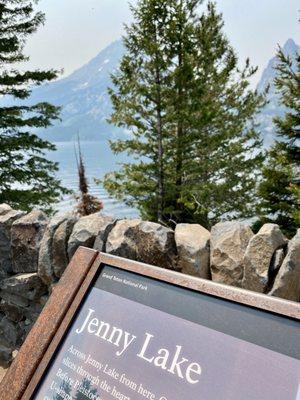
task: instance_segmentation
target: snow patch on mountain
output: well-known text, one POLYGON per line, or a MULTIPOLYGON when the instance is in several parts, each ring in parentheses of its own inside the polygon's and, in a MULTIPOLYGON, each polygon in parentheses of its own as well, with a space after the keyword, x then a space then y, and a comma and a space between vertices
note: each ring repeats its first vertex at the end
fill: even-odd
POLYGON ((67 77, 34 89, 30 98, 30 102, 47 101, 62 107, 61 118, 61 122, 55 124, 43 132, 39 132, 40 135, 52 141, 66 141, 71 140, 79 133, 82 139, 95 140, 103 140, 110 139, 112 134, 122 136, 123 134, 121 130, 112 126, 107 123, 107 119, 112 110, 109 96, 107 92, 108 87, 112 86, 110 77, 111 73, 117 69, 124 52, 122 41, 118 40, 108 46, 89 62, 75 71, 67 77))

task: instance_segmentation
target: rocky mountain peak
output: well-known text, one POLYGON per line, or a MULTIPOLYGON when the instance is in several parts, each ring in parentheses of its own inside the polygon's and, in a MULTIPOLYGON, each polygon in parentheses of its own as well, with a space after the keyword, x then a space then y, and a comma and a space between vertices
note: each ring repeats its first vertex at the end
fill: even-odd
MULTIPOLYGON (((280 104, 280 96, 276 89, 274 82, 277 73, 276 68, 276 64, 278 63, 278 59, 276 54, 268 63, 257 86, 257 90, 261 93, 269 86, 268 96, 267 94, 268 103, 261 112, 258 117, 258 122, 260 126, 261 133, 265 144, 268 148, 272 144, 276 136, 273 121, 274 116, 282 116, 285 111, 284 107, 280 104)), ((282 48, 285 55, 288 55, 292 60, 295 64, 296 58, 296 54, 300 54, 300 46, 296 44, 294 40, 290 38, 287 40, 282 48)))
MULTIPOLYGON (((271 88, 271 92, 274 85, 273 84, 274 79, 276 75, 276 70, 275 68, 278 61, 277 56, 275 56, 269 61, 267 66, 263 72, 261 79, 258 84, 257 88, 259 92, 262 92, 267 86, 268 84, 271 88)), ((282 47, 284 54, 290 56, 294 61, 296 53, 300 53, 300 46, 296 44, 294 40, 290 38, 285 43, 283 47, 282 47)))
MULTIPOLYGON (((107 88, 111 86, 111 74, 119 67, 119 63, 124 53, 124 48, 122 40, 117 40, 106 47, 94 58, 65 78, 50 83, 34 89, 30 98, 30 102, 48 101, 56 105, 62 106, 61 122, 40 134, 53 142, 70 140, 79 132, 82 140, 104 140, 122 136, 124 132, 114 126, 108 125, 107 120, 112 110, 107 88)), ((279 96, 274 85, 274 79, 276 75, 275 65, 278 61, 275 55, 268 63, 257 86, 257 91, 262 92, 268 86, 270 87, 268 97, 269 102, 258 116, 257 121, 260 126, 260 130, 266 146, 270 145, 273 141, 275 136, 273 121, 275 115, 282 115, 285 111, 280 104, 279 96)), ((283 46, 283 51, 295 61, 295 53, 300 53, 300 47, 290 37, 283 46)))
POLYGON ((293 53, 297 53, 297 51, 299 51, 300 46, 297 45, 293 39, 289 38, 286 42, 283 47, 283 51, 287 54, 292 55, 293 53))

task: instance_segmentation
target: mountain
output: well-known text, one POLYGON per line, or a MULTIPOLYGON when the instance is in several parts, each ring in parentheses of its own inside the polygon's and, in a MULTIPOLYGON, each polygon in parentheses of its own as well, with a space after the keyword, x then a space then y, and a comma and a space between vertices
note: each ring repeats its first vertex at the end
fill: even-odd
POLYGON ((78 132, 82 140, 105 139, 112 138, 113 135, 120 135, 121 131, 106 123, 106 118, 110 115, 111 109, 111 105, 107 90, 110 85, 110 74, 118 68, 119 62, 124 52, 122 41, 120 40, 114 42, 104 49, 93 59, 85 65, 67 77, 41 86, 34 89, 29 99, 30 103, 35 103, 41 101, 47 101, 55 105, 62 106, 61 121, 40 134, 51 141, 66 141, 71 140, 78 132))
MULTIPOLYGON (((257 86, 258 92, 263 92, 269 85, 269 89, 267 97, 268 103, 264 108, 258 117, 258 121, 264 142, 265 146, 268 147, 272 144, 276 136, 275 132, 275 128, 273 122, 273 118, 276 116, 283 116, 286 110, 280 103, 280 96, 277 92, 274 84, 274 80, 276 76, 276 70, 275 68, 278 61, 277 57, 275 55, 269 62, 267 66, 263 72, 262 76, 257 86)), ((295 57, 297 53, 300 53, 300 46, 295 43, 292 39, 288 39, 283 47, 283 51, 286 55, 290 56, 293 61, 295 67, 295 57)))
MULTIPOLYGON (((124 135, 124 131, 114 127, 105 121, 111 112, 111 103, 106 89, 111 85, 110 74, 118 68, 120 60, 124 53, 124 49, 121 39, 114 42, 104 49, 93 59, 85 65, 67 77, 36 88, 32 92, 29 102, 34 103, 41 101, 48 101, 56 105, 62 106, 61 121, 43 132, 37 132, 50 141, 70 141, 78 132, 82 140, 105 140, 124 135)), ((258 116, 258 121, 265 146, 269 147, 274 140, 275 136, 273 121, 274 115, 282 115, 285 111, 279 101, 279 96, 273 83, 276 73, 275 67, 277 60, 275 56, 269 62, 258 84, 257 88, 260 93, 269 85, 270 86, 268 97, 269 102, 258 116)), ((290 38, 283 47, 284 52, 295 59, 295 54, 300 51, 300 47, 290 38)))

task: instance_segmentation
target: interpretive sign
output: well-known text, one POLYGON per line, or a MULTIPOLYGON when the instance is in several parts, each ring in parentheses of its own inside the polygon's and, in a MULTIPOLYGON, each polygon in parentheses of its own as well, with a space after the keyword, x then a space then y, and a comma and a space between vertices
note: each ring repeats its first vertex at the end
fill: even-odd
POLYGON ((23 391, 15 398, 46 400, 66 399, 119 400, 271 400, 300 400, 300 354, 299 323, 300 309, 298 304, 268 297, 232 288, 169 271, 103 254, 98 254, 84 281, 70 305, 53 338, 23 391))

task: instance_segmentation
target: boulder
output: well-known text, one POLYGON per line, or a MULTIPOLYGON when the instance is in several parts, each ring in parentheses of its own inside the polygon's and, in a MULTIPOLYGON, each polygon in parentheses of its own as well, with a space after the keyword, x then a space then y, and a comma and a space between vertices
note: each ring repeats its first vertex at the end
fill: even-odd
POLYGON ((56 230, 53 236, 52 250, 52 254, 53 270, 56 277, 60 278, 62 275, 69 262, 68 254, 67 251, 68 241, 71 234, 74 226, 78 219, 75 215, 70 215, 68 219, 61 223, 56 230))
POLYGON ((48 293, 44 295, 39 298, 38 303, 40 305, 43 307, 45 306, 49 298, 49 293, 48 293))
POLYGON ((210 257, 212 280, 220 283, 241 287, 243 276, 243 260, 246 249, 250 240, 253 236, 253 233, 249 226, 244 223, 237 221, 232 221, 228 222, 222 222, 217 224, 212 227, 210 244, 211 250, 210 257))
POLYGON ((278 272, 282 264, 285 257, 285 249, 283 248, 281 248, 276 250, 272 258, 269 271, 269 275, 272 277, 276 275, 278 272))
POLYGON ((14 273, 35 272, 38 270, 38 264, 39 246, 48 222, 47 216, 42 211, 34 210, 28 214, 21 218, 20 218, 13 223, 11 229, 11 241, 12 263, 12 269, 14 273))
POLYGON ((20 327, 22 332, 22 335, 20 340, 22 344, 24 342, 26 338, 33 326, 35 322, 36 321, 32 321, 27 319, 25 321, 21 321, 20 323, 20 327))
POLYGON ((168 269, 178 269, 177 263, 178 259, 174 233, 174 231, 157 223, 151 222, 143 221, 133 228, 133 234, 137 239, 137 260, 146 263, 168 269))
POLYGON ((24 297, 17 295, 4 291, 0 291, 0 298, 5 301, 11 304, 12 304, 23 307, 28 307, 30 303, 30 301, 24 297))
POLYGON ((23 309, 20 307, 4 300, 2 299, 1 298, 0 305, 0 312, 1 312, 10 320, 15 322, 19 322, 24 318, 23 309))
POLYGON ((93 248, 98 251, 101 252, 105 252, 106 250, 106 244, 108 236, 111 231, 117 222, 117 220, 109 217, 104 221, 103 225, 96 238, 94 244, 93 248))
POLYGON ((106 243, 106 252, 110 254, 134 260, 138 259, 137 258, 137 244, 133 234, 133 229, 140 224, 141 220, 137 219, 129 220, 126 219, 117 221, 113 228, 108 235, 106 243))
POLYGON ((5 314, 6 317, 10 320, 18 323, 22 320, 27 319, 33 322, 37 319, 39 315, 43 308, 42 304, 31 302, 29 302, 29 305, 25 307, 20 306, 4 300, 2 299, 0 303, 0 311, 5 314))
POLYGON ((108 225, 114 221, 112 217, 104 216, 101 212, 85 216, 80 218, 74 226, 73 230, 68 242, 68 256, 70 260, 79 246, 83 246, 91 248, 94 246, 96 237, 102 233, 106 229, 108 225))
POLYGON ((269 223, 262 226, 258 233, 252 237, 248 245, 243 262, 244 268, 243 288, 257 292, 264 293, 267 289, 269 281, 269 273, 272 259, 275 251, 286 244, 287 240, 279 229, 278 225, 269 223))
POLYGON ((174 235, 174 233, 171 229, 164 227, 159 224, 151 222, 145 222, 137 219, 135 220, 122 220, 117 222, 109 234, 107 239, 106 248, 106 252, 112 254, 127 258, 162 267, 162 268, 177 269, 177 253, 174 235))
POLYGON ((4 203, 0 204, 0 216, 5 214, 9 212, 10 211, 12 211, 12 208, 8 205, 4 203))
POLYGON ((53 262, 52 263, 53 257, 52 248, 54 235, 58 227, 67 220, 69 219, 71 214, 58 214, 53 217, 48 224, 43 237, 40 243, 39 257, 38 262, 38 274, 41 278, 48 286, 57 280, 54 273, 53 262))
POLYGON ((288 247, 287 254, 281 266, 272 288, 269 294, 273 296, 279 297, 290 300, 295 301, 300 301, 300 229, 298 229, 296 234, 293 239, 289 242, 288 247))
POLYGON ((3 292, 10 294, 27 299, 31 301, 35 301, 39 299, 43 295, 47 293, 47 287, 40 278, 37 273, 29 273, 25 274, 19 274, 8 278, 3 280, 0 284, 0 296, 2 296, 3 292))
POLYGON ((210 279, 210 232, 200 225, 196 224, 177 224, 175 231, 175 239, 178 255, 178 267, 183 273, 207 279, 210 279))
POLYGON ((6 368, 10 365, 13 358, 13 354, 12 356, 13 350, 10 348, 0 344, 0 366, 4 368, 6 368))
POLYGON ((15 323, 11 321, 6 317, 3 317, 0 322, 0 344, 10 347, 11 346, 14 348, 21 344, 22 330, 20 327, 20 325, 15 323))
POLYGON ((23 211, 12 210, 7 212, 0 216, 0 279, 7 276, 12 273, 11 245, 11 227, 14 221, 20 218, 25 214, 23 211))

